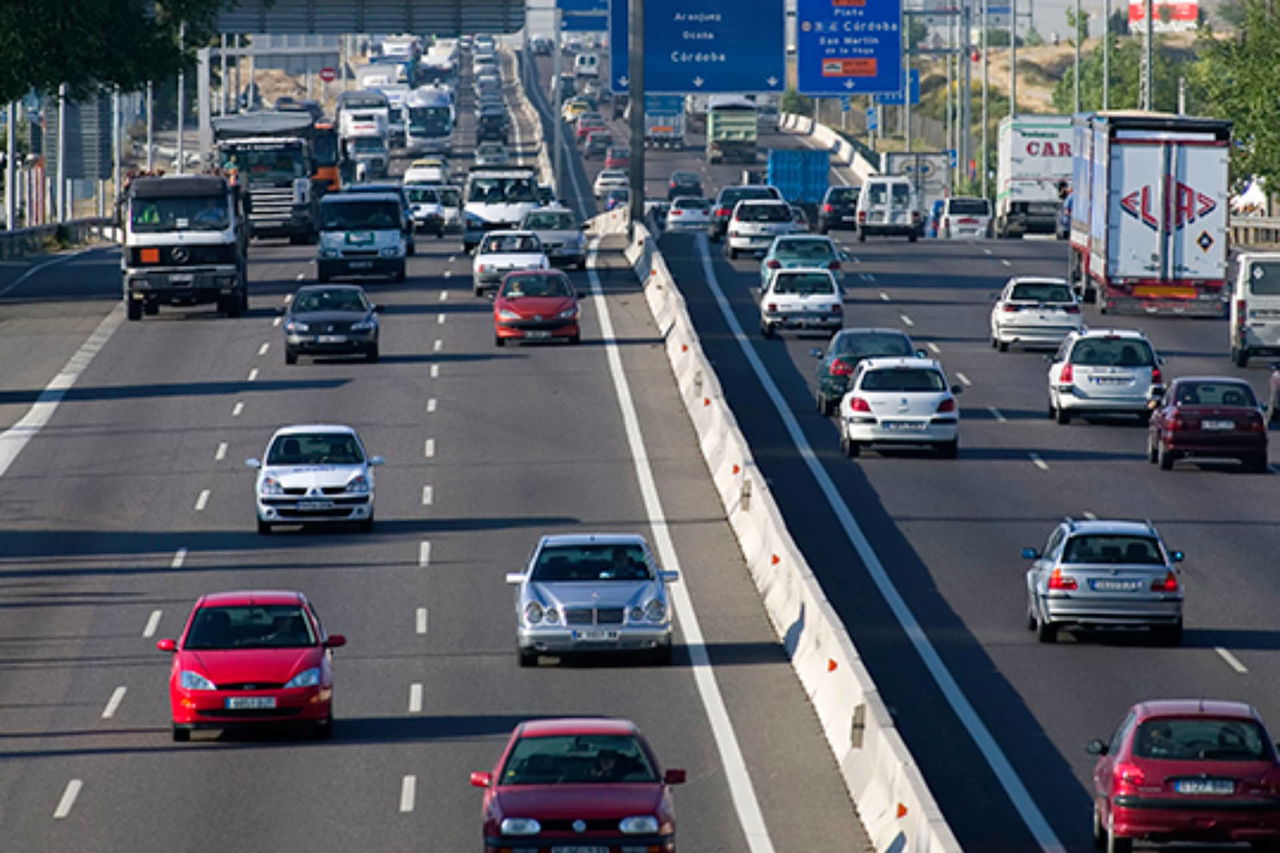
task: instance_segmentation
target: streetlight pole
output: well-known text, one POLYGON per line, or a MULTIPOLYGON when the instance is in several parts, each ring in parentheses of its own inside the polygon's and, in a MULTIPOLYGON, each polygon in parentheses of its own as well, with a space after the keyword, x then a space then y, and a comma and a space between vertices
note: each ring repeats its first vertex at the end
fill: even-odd
POLYGON ((1144 42, 1142 92, 1142 110, 1153 110, 1153 85, 1154 29, 1153 0, 1145 0, 1144 7, 1144 42))
POLYGON ((553 149, 554 179, 557 199, 564 198, 561 188, 563 169, 563 150, 562 89, 560 80, 562 57, 561 9, 557 6, 553 13, 554 43, 551 102, 554 108, 553 121, 553 149))
POLYGON ((1112 36, 1110 32, 1111 10, 1111 0, 1104 0, 1103 44, 1102 49, 1103 76, 1102 87, 1102 110, 1109 110, 1110 80, 1110 60, 1112 36))
MULTIPOLYGON (((1074 43, 1074 67, 1073 71, 1074 81, 1074 112, 1081 113, 1081 67, 1082 39, 1081 0, 1075 0, 1075 10, 1073 39, 1074 43)), ((1083 28, 1086 34, 1087 28, 1083 28)))
MULTIPOLYGON (((179 70, 177 80, 177 171, 180 175, 185 172, 185 153, 184 140, 185 118, 184 102, 185 98, 185 74, 184 70, 179 70)), ((185 42, 185 23, 180 23, 179 34, 179 49, 183 49, 185 42)))
POLYGON ((1011 0, 1010 39, 1010 53, 1009 116, 1017 116, 1017 32, 1018 0, 1011 0))

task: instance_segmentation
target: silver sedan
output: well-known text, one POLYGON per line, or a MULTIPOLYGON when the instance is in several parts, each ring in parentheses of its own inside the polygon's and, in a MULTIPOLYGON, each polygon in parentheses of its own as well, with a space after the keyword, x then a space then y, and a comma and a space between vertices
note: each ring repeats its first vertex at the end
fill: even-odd
POLYGON ((667 585, 678 580, 678 572, 660 570, 643 537, 636 534, 546 535, 539 540, 524 572, 507 574, 507 582, 518 587, 515 600, 519 665, 536 666, 540 654, 557 655, 588 652, 633 651, 645 654, 658 664, 670 663, 672 648, 672 621, 667 585))

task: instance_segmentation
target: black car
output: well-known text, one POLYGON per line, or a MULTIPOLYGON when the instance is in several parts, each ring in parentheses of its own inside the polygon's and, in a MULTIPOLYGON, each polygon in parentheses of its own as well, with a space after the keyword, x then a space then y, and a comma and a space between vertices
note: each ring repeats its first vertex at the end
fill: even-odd
POLYGON ((701 179, 696 172, 680 170, 672 173, 669 180, 668 189, 668 201, 673 200, 678 197, 686 196, 691 197, 701 197, 703 193, 701 179))
POLYGON ((901 330, 886 328, 845 328, 834 334, 825 350, 814 348, 809 353, 820 360, 816 372, 816 408, 822 415, 832 415, 846 391, 849 379, 860 361, 867 358, 884 357, 927 357, 925 351, 916 349, 910 338, 901 330))
POLYGON ((416 254, 416 248, 414 240, 415 227, 413 213, 413 207, 403 184, 397 183, 356 183, 343 186, 342 193, 390 193, 400 197, 404 213, 404 219, 407 224, 405 234, 407 254, 411 256, 416 254))
POLYGON ((285 338, 285 363, 296 364, 299 355, 364 355, 368 361, 377 361, 379 357, 379 324, 376 315, 380 308, 369 301, 363 289, 356 285, 341 285, 326 284, 304 286, 294 293, 284 316, 282 327, 285 338))
POLYGON ((505 114, 486 113, 477 118, 476 131, 476 142, 497 141, 506 144, 508 137, 508 120, 505 114))
POLYGON ((834 186, 829 187, 819 207, 818 220, 818 231, 826 235, 830 230, 839 229, 857 230, 856 209, 860 190, 856 187, 834 186))

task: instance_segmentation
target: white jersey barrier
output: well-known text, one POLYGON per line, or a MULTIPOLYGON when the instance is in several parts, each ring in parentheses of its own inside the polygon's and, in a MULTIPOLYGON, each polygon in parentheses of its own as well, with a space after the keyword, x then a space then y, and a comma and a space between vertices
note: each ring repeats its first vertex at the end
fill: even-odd
POLYGON ((834 162, 841 166, 849 168, 860 182, 879 171, 878 166, 865 158, 861 153, 829 126, 816 123, 812 118, 783 112, 779 117, 778 129, 801 135, 811 147, 830 150, 834 162))

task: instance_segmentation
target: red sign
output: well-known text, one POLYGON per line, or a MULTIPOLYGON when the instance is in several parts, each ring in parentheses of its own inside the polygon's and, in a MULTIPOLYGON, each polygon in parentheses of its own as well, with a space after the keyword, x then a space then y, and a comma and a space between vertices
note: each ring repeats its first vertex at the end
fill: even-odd
MULTIPOLYGON (((1181 230, 1185 225, 1193 223, 1216 209, 1217 204, 1214 199, 1170 177, 1166 186, 1164 205, 1164 226, 1167 231, 1181 230)), ((1160 230, 1161 222, 1157 215, 1153 187, 1145 186, 1123 196, 1120 203, 1123 210, 1129 215, 1153 230, 1160 230)))
POLYGON ((319 78, 326 83, 331 82, 336 79, 336 72, 334 68, 330 67, 325 67, 319 70, 319 78))
POLYGON ((877 58, 827 58, 822 60, 822 77, 875 77, 877 73, 877 58))

